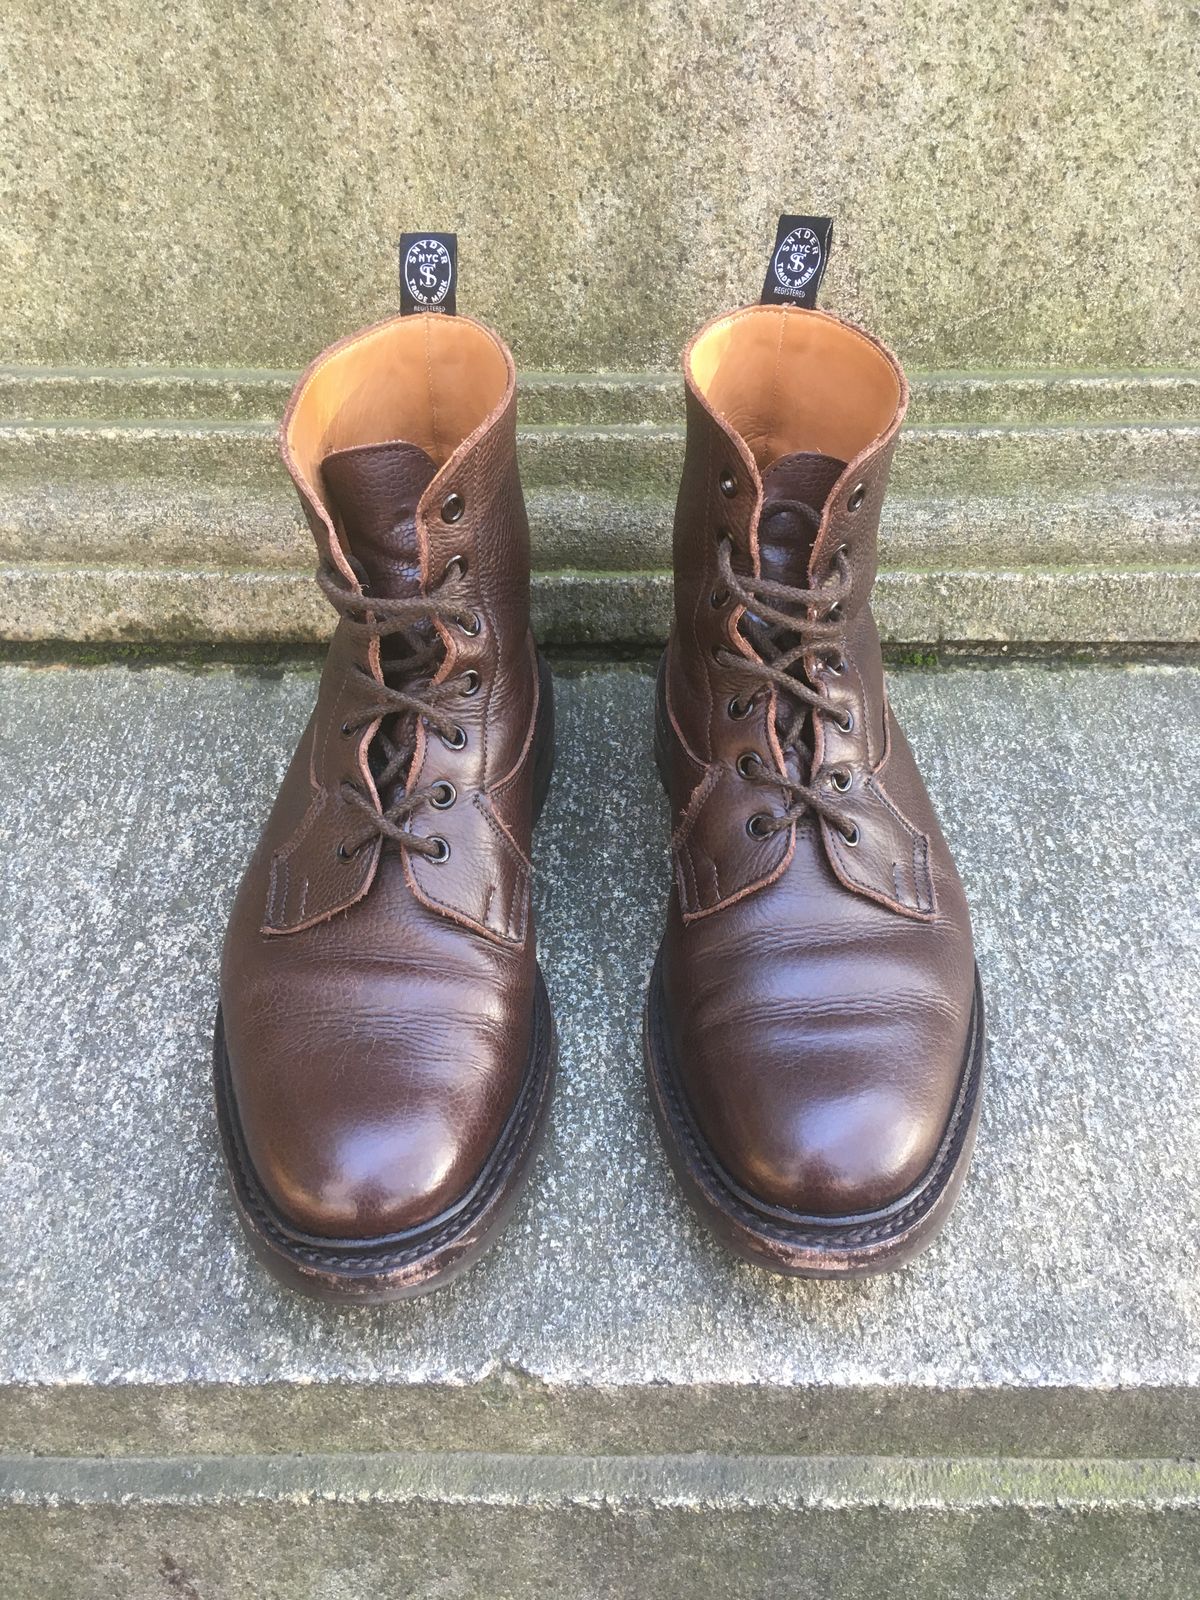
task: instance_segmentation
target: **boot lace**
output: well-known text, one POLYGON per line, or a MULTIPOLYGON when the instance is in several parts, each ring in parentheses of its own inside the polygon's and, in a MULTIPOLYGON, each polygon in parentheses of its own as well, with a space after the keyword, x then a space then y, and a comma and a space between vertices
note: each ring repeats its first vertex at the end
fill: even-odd
POLYGON ((440 836, 415 834, 405 824, 427 802, 444 809, 456 798, 453 786, 444 780, 387 800, 388 792, 404 778, 415 752, 418 719, 439 735, 450 749, 461 749, 467 740, 465 730, 453 719, 453 700, 476 693, 480 680, 473 668, 436 686, 432 680, 445 657, 445 644, 431 624, 436 621, 456 624, 469 634, 478 631, 478 618, 466 610, 461 596, 462 558, 453 558, 433 593, 397 598, 372 597, 347 587, 333 571, 323 568, 317 574, 318 585, 348 627, 362 637, 395 640, 395 647, 381 660, 384 682, 380 685, 364 666, 355 668, 377 689, 376 697, 343 723, 342 732, 349 737, 377 719, 384 719, 371 744, 372 775, 384 806, 381 812, 360 785, 344 782, 341 796, 362 815, 362 829, 343 840, 338 853, 346 859, 379 837, 436 861, 446 860, 450 848, 440 836))
MULTIPOLYGON (((844 546, 836 552, 834 577, 811 590, 764 578, 741 576, 732 568, 733 543, 725 537, 718 548, 718 567, 723 591, 745 609, 741 630, 758 654, 753 658, 719 645, 714 653, 719 664, 746 675, 756 686, 744 700, 736 696, 729 707, 734 716, 746 716, 764 686, 777 689, 776 732, 783 754, 794 753, 799 771, 810 774, 807 782, 770 770, 755 752, 739 758, 738 771, 745 779, 782 793, 786 810, 777 814, 762 813, 751 819, 751 833, 760 839, 788 828, 811 810, 837 826, 849 845, 858 844, 858 828, 846 819, 834 800, 811 783, 812 753, 804 737, 808 715, 829 717, 846 733, 853 727, 852 717, 793 671, 810 653, 821 656, 835 675, 845 671, 843 606, 851 591, 850 569, 844 546)), ((779 499, 771 508, 790 510, 818 529, 821 517, 804 501, 779 499)), ((851 776, 846 768, 833 768, 829 776, 836 791, 849 789, 851 776)))

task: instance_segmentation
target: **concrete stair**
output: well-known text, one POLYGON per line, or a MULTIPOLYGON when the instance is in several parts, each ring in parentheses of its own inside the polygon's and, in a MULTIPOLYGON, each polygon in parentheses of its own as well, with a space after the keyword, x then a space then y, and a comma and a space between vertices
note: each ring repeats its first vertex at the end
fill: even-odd
POLYGON ((574 1596, 986 1597, 1142 1595, 1191 1600, 1200 1589, 1200 1228, 1194 1190, 1200 1140, 1199 667, 1024 667, 895 672, 892 693, 934 793, 972 898, 991 1036, 990 1079, 975 1168, 944 1237, 904 1274, 856 1285, 786 1283, 734 1262, 691 1219, 660 1153, 642 1087, 638 1018, 667 888, 666 817, 649 756, 651 680, 643 670, 597 670, 559 679, 560 763, 536 846, 540 948, 562 1035, 562 1069, 548 1145, 514 1224, 476 1270, 430 1300, 379 1310, 324 1310, 275 1287, 241 1243, 221 1172, 207 1076, 217 954, 232 888, 315 690, 312 672, 28 667, 0 668, 4 772, 0 919, 8 980, 0 1007, 6 1058, 0 1104, 0 1567, 5 1597, 123 1597, 574 1596))
MULTIPOLYGON (((882 634, 891 644, 1191 644, 1200 638, 1200 382, 1195 373, 917 374, 910 422, 901 438, 882 533, 878 611, 882 634)), ((274 428, 292 381, 287 374, 258 372, 80 371, 27 367, 0 370, 0 635, 11 640, 288 643, 323 639, 332 615, 311 583, 312 545, 276 458, 274 428)), ((670 528, 683 445, 680 382, 672 373, 529 375, 522 379, 520 452, 533 532, 536 622, 543 641, 570 645, 653 644, 665 637, 670 601, 670 528)))

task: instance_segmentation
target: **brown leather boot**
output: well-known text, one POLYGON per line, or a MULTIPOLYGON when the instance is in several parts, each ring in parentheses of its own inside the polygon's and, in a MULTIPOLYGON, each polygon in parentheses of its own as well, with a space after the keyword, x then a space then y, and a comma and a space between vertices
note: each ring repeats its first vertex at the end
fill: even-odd
POLYGON ((893 355, 839 318, 795 306, 755 305, 715 320, 686 350, 687 451, 674 532, 675 618, 659 681, 657 751, 673 808, 675 885, 646 1010, 646 1048, 654 1107, 671 1159, 693 1202, 731 1248, 777 1271, 814 1276, 860 1275, 900 1264, 929 1242, 951 1209, 973 1146, 983 1064, 982 1008, 964 892, 909 748, 887 705, 878 636, 869 608, 882 497, 909 391, 893 355))
POLYGON ((555 1051, 551 1014, 536 957, 530 902, 530 834, 549 785, 553 748, 551 685, 529 630, 529 536, 515 456, 515 381, 512 360, 500 338, 468 318, 428 313, 395 318, 334 345, 299 380, 282 427, 282 453, 319 547, 318 584, 339 614, 316 704, 237 897, 225 943, 215 1049, 217 1106, 238 1209, 259 1255, 288 1284, 330 1298, 360 1301, 403 1297, 432 1288, 474 1258, 508 1214, 530 1166, 547 1110, 555 1051))

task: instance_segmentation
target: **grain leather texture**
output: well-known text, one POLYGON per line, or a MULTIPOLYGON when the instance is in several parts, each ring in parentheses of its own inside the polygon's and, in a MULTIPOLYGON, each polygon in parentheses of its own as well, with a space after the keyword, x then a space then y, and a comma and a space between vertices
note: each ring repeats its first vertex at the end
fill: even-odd
MULTIPOLYGON (((361 719, 384 696, 402 647, 343 616, 333 637, 313 712, 236 896, 221 964, 221 1005, 229 1084, 242 1145, 268 1203, 299 1238, 360 1241, 400 1234, 454 1208, 478 1177, 511 1115, 529 1060, 536 968, 530 900, 530 854, 536 760, 548 761, 552 710, 530 630, 528 532, 515 455, 515 387, 511 359, 499 339, 472 323, 475 343, 483 331, 507 366, 508 382, 496 408, 465 440, 445 440, 442 465, 412 441, 373 438, 365 416, 359 444, 345 418, 320 418, 340 444, 300 488, 325 566, 366 600, 436 595, 452 580, 456 612, 415 625, 412 637, 433 647, 436 662, 421 694, 435 683, 464 737, 459 749, 417 719, 408 772, 379 794, 380 738, 401 738, 397 718, 361 719), (377 832, 350 852, 338 848, 373 826, 346 792, 353 783, 378 815, 398 796, 454 793, 444 808, 423 799, 404 825, 413 835, 446 841, 448 857, 438 861, 377 832)), ((464 362, 429 377, 441 403, 472 376, 464 362)), ((360 335, 378 351, 389 324, 360 335)), ((303 379, 289 415, 307 403, 303 379)), ((353 339, 334 347, 343 362, 353 339)))
MULTIPOLYGON (((763 440, 797 435, 787 416, 771 415, 772 397, 737 392, 738 415, 758 420, 744 435, 710 405, 690 362, 686 355, 688 437, 674 532, 675 616, 660 676, 658 750, 673 808, 675 880, 661 955, 661 1016, 692 1117, 716 1159, 753 1200, 798 1216, 839 1217, 886 1208, 921 1182, 945 1133, 963 1078, 975 983, 970 921, 960 881, 913 757, 887 702, 879 640, 868 604, 877 566, 877 529, 907 387, 893 357, 866 335, 818 311, 761 306, 710 326, 733 329, 732 354, 747 318, 820 318, 821 360, 836 363, 843 335, 858 372, 896 398, 885 425, 868 422, 859 448, 845 462, 817 448, 768 457, 763 440), (837 652, 813 650, 795 668, 824 705, 808 709, 804 751, 781 748, 779 690, 747 678, 737 659, 756 657, 754 615, 722 603, 716 553, 722 538, 732 541, 734 571, 812 591, 843 568, 848 582, 837 652), (738 760, 810 785, 835 808, 835 818, 808 809, 779 831, 753 838, 752 818, 786 810, 780 792, 743 776, 738 760)), ((777 395, 803 391, 806 373, 764 373, 777 395)), ((853 416, 842 416, 841 437, 853 438, 853 416)), ((821 381, 837 390, 837 365, 821 381)))

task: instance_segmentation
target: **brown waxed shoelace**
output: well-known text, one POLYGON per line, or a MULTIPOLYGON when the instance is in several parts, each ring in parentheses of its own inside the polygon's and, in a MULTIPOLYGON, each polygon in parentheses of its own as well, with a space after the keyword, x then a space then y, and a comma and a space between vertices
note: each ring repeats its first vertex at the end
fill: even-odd
MULTIPOLYGON (((722 539, 718 553, 719 576, 726 591, 761 625, 745 635, 759 653, 753 658, 720 646, 715 653, 719 662, 779 691, 775 727, 784 753, 792 751, 803 764, 813 758, 804 741, 804 706, 840 722, 840 708, 791 671, 810 652, 827 656, 836 672, 844 660, 842 648, 845 626, 839 611, 852 589, 844 547, 836 553, 837 579, 813 589, 794 587, 775 580, 740 576, 732 568, 732 541, 722 539), (785 704, 792 713, 783 721, 779 713, 785 704), (793 645, 784 643, 787 635, 796 636, 793 645)), ((812 785, 772 772, 757 758, 752 771, 739 769, 749 781, 781 790, 788 806, 781 815, 763 814, 759 822, 759 838, 784 830, 812 810, 838 827, 849 844, 858 843, 858 829, 847 821, 834 801, 812 785)), ((803 501, 782 499, 771 503, 771 510, 784 509, 799 513, 818 530, 821 517, 803 501)))
MULTIPOLYGON (((461 748, 464 733, 448 711, 451 699, 475 693, 479 676, 472 670, 437 685, 427 682, 418 694, 418 679, 435 674, 446 649, 440 637, 421 638, 419 625, 435 621, 463 623, 464 605, 455 603, 454 583, 442 599, 447 582, 445 575, 434 595, 419 594, 400 598, 375 597, 346 588, 329 568, 317 572, 317 585, 352 630, 372 638, 403 636, 407 653, 382 663, 382 672, 404 677, 404 686, 379 684, 365 668, 356 669, 375 686, 377 697, 342 726, 348 736, 378 719, 390 719, 395 740, 382 723, 371 744, 378 746, 385 763, 373 779, 381 800, 406 771, 415 752, 417 719, 438 733, 451 748, 461 748)), ((343 784, 342 797, 361 812, 367 825, 360 834, 342 841, 341 854, 349 858, 378 835, 438 862, 449 853, 440 837, 416 835, 403 825, 423 805, 448 792, 453 803, 453 786, 439 782, 408 794, 402 794, 380 812, 358 785, 343 784)), ((446 573, 461 577, 461 562, 452 562, 446 573)))

